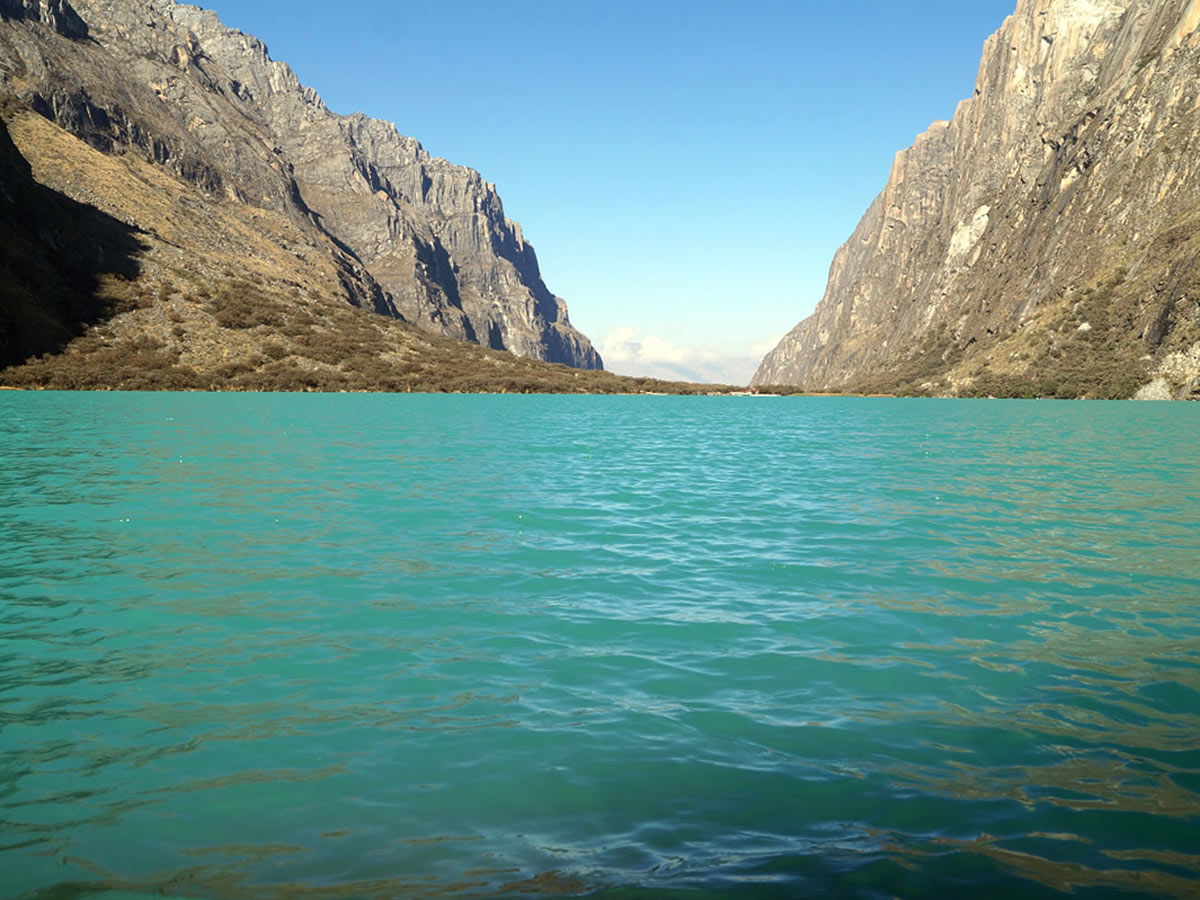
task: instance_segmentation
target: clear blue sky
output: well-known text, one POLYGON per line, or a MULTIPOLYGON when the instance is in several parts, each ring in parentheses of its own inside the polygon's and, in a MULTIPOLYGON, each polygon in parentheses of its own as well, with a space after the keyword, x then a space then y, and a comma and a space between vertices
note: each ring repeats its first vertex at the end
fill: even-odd
POLYGON ((949 118, 958 100, 971 94, 983 41, 1015 7, 1015 0, 869 0, 830 4, 793 0, 509 0, 438 0, 434 3, 372 0, 206 0, 226 24, 257 35, 338 113, 362 112, 394 122, 434 154, 474 168, 496 184, 509 214, 536 247, 548 287, 567 300, 572 321, 595 341, 616 371, 690 374, 745 382, 767 346, 809 313, 822 294, 830 260, 886 180, 893 156, 936 119, 949 118))

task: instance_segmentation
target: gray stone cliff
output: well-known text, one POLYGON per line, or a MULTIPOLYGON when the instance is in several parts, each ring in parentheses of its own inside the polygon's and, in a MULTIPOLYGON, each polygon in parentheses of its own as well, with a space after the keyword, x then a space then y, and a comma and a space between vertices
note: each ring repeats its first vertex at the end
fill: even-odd
MULTIPOLYGON (((1019 0, 1016 11, 986 43, 973 96, 959 104, 951 122, 937 122, 896 158, 886 186, 832 262, 827 290, 812 316, 799 324, 763 361, 754 383, 800 385, 813 390, 870 389, 950 394, 1001 392, 1083 396, 1127 396, 1171 354, 1186 353, 1200 335, 1200 0, 1019 0)), ((1174 380, 1173 391, 1186 395, 1200 383, 1200 372, 1174 380)))
POLYGON ((543 284, 535 254, 517 224, 507 219, 495 188, 474 171, 430 156, 416 140, 400 135, 392 125, 360 115, 337 116, 282 63, 271 59, 263 42, 223 25, 214 13, 166 0, 0 0, 0 91, 107 153, 137 152, 217 197, 281 213, 327 242, 338 263, 342 290, 351 303, 403 318, 424 329, 530 357, 585 368, 601 368, 601 360, 587 339, 570 325, 565 304, 543 284))

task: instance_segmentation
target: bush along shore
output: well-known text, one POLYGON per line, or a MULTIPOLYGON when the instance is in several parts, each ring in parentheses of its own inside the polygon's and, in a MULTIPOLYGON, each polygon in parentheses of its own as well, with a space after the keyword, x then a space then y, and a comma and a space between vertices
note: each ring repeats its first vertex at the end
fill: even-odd
MULTIPOLYGON (((624 377, 600 370, 585 370, 529 359, 420 331, 404 322, 350 306, 338 297, 291 290, 279 291, 263 280, 232 277, 215 288, 191 287, 168 281, 148 288, 143 283, 110 281, 104 288, 112 317, 83 331, 60 348, 0 370, 0 386, 25 389, 96 390, 322 391, 635 394, 699 395, 750 392, 741 387, 624 377)), ((779 393, 782 389, 760 388, 753 393, 779 393)))

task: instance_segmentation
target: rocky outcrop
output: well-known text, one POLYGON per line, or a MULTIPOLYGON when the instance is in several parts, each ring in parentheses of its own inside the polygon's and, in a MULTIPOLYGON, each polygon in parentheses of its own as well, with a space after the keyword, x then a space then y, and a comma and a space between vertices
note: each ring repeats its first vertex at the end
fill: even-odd
POLYGON ((895 390, 941 394, 1023 394, 1069 396, 1128 396, 1150 379, 1161 359, 1189 348, 1200 336, 1200 27, 1200 0, 1019 0, 1016 11, 986 43, 975 89, 949 122, 937 122, 896 158, 887 185, 833 261, 826 293, 811 317, 800 323, 762 362, 755 384, 797 384, 813 390, 895 390))
POLYGON ((1134 396, 1134 400, 1165 400, 1186 399, 1196 396, 1200 391, 1200 341, 1186 351, 1168 354, 1159 364, 1154 372, 1153 380, 1141 388, 1134 396))
POLYGON ((70 38, 79 39, 87 37, 87 29, 85 24, 66 0, 0 0, 0 18, 37 21, 49 27, 58 33, 70 38))
POLYGON ((430 156, 415 139, 401 136, 392 125, 359 115, 337 116, 282 63, 272 60, 261 41, 224 26, 213 12, 159 0, 0 0, 0 93, 18 101, 105 153, 136 153, 225 202, 248 205, 285 216, 316 240, 324 240, 336 262, 341 289, 349 303, 410 321, 423 329, 531 357, 588 369, 602 366, 590 342, 570 325, 565 304, 543 285, 535 253, 516 224, 506 218, 498 193, 474 171, 430 156))

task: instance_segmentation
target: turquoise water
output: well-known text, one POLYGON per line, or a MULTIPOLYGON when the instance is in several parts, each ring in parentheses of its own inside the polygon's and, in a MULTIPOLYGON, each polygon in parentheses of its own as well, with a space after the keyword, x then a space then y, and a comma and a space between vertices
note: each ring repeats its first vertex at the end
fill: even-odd
POLYGON ((210 899, 582 895, 605 897, 1198 897, 1200 878, 1200 405, 767 398, 548 397, 0 393, 0 896, 42 900, 165 894, 210 899))

